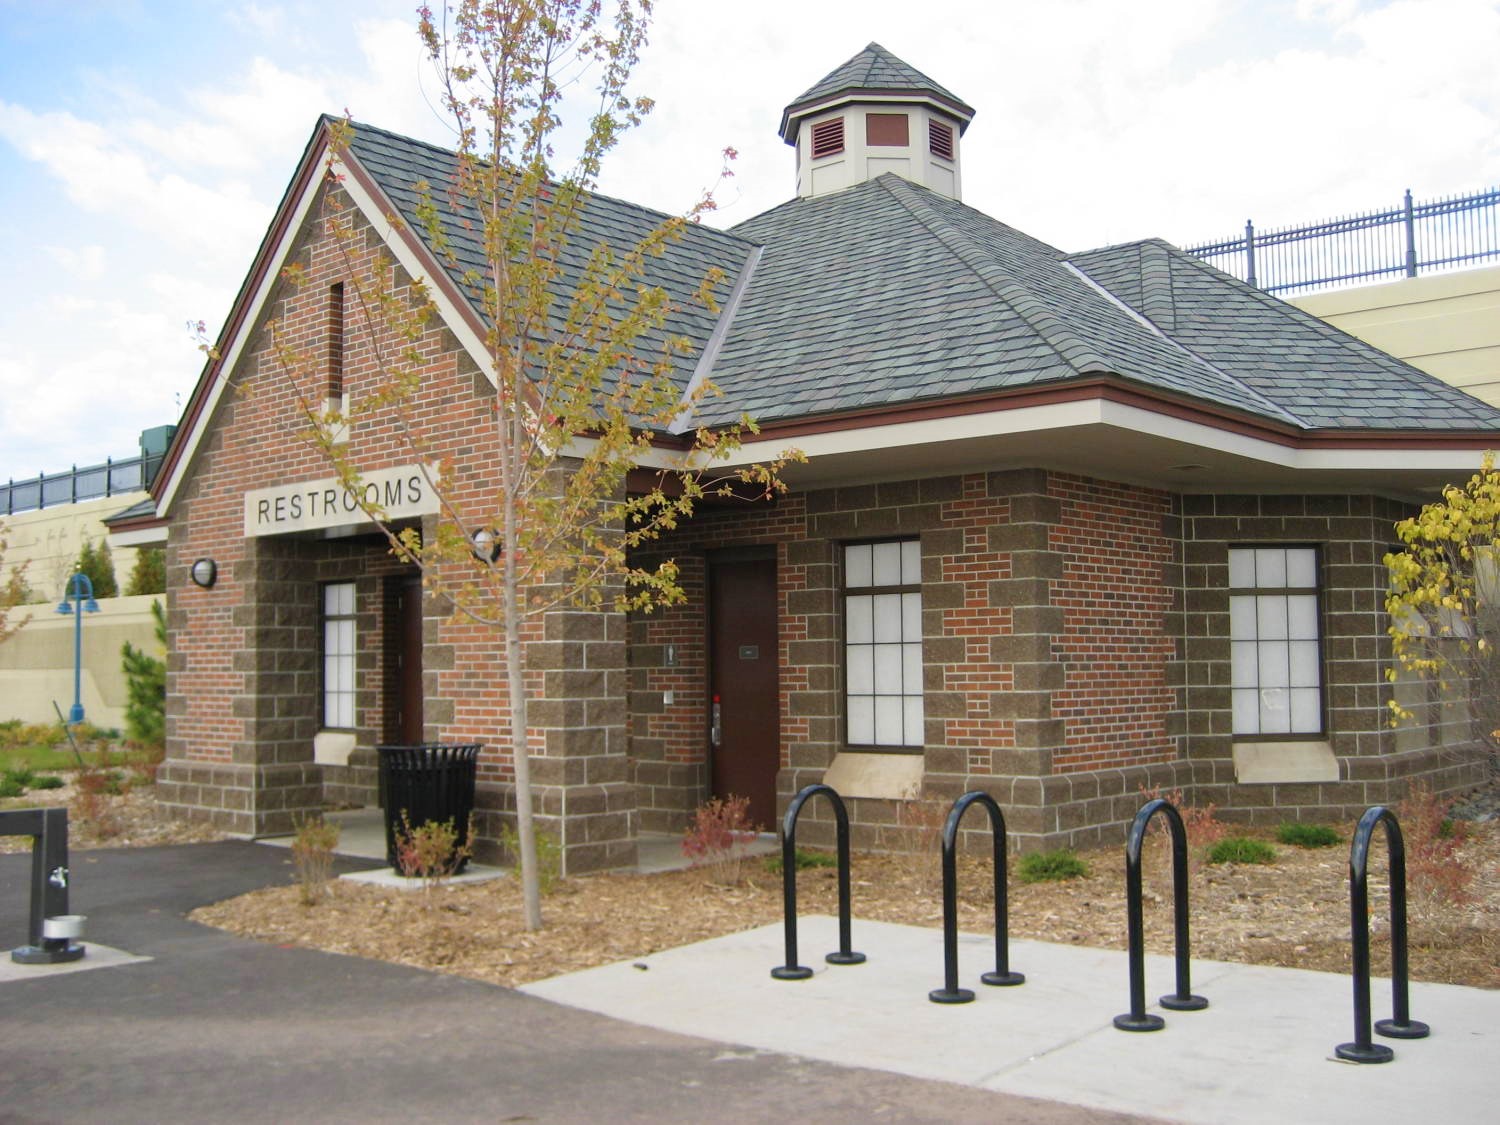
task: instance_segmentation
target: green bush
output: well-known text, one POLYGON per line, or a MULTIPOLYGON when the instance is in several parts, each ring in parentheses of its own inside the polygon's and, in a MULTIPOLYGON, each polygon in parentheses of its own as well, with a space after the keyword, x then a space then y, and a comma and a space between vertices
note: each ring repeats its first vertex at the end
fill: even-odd
POLYGON ((54 775, 39 775, 29 785, 30 790, 49 790, 61 788, 66 784, 63 779, 54 775))
POLYGON ((1275 861, 1276 855, 1275 849, 1265 841, 1244 837, 1226 837, 1211 847, 1207 856, 1208 862, 1216 864, 1227 863, 1258 864, 1267 864, 1275 861))
POLYGON ((14 768, 8 768, 3 771, 4 779, 23 788, 34 787, 33 784, 36 779, 36 774, 28 767, 24 765, 14 768))
POLYGON ((134 741, 146 746, 162 746, 165 738, 165 714, 166 668, 164 656, 166 644, 166 631, 162 603, 154 600, 151 607, 154 622, 155 638, 163 653, 163 657, 157 657, 126 642, 122 648, 122 664, 127 680, 126 728, 128 736, 134 741))
POLYGON ((165 552, 163 548, 147 546, 138 549, 134 566, 126 587, 126 595, 134 595, 164 594, 166 589, 165 552))
POLYGON ((1279 842, 1283 844, 1305 848, 1318 848, 1332 846, 1340 843, 1341 838, 1338 832, 1329 826, 1296 822, 1290 822, 1279 825, 1276 835, 1279 842))
POLYGON ((21 797, 25 792, 25 787, 14 780, 8 775, 0 775, 0 798, 21 797))
MULTIPOLYGON (((827 852, 805 850, 798 847, 795 851, 795 865, 798 870, 813 868, 828 868, 837 867, 838 862, 836 854, 827 852)), ((766 857, 765 864, 766 870, 774 874, 780 874, 784 868, 780 852, 766 857)))
POLYGON ((1016 870, 1020 881, 1027 884, 1045 881, 1061 881, 1088 876, 1089 871, 1086 863, 1070 850, 1064 849, 1058 851, 1030 853, 1021 857, 1016 870))
POLYGON ((96 547, 86 535, 74 568, 89 578, 93 594, 96 599, 110 598, 118 596, 118 588, 108 541, 103 541, 96 547))

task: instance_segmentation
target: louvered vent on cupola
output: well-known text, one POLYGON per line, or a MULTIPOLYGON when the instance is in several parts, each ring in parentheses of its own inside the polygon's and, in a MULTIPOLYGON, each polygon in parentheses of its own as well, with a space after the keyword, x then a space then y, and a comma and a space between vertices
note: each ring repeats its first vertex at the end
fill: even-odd
POLYGON ((816 159, 836 154, 843 151, 845 146, 844 133, 844 118, 838 117, 814 125, 812 129, 812 158, 816 159))
POLYGON ((930 119, 928 123, 929 131, 929 148, 931 153, 942 158, 950 161, 954 159, 954 133, 951 127, 943 123, 930 119))

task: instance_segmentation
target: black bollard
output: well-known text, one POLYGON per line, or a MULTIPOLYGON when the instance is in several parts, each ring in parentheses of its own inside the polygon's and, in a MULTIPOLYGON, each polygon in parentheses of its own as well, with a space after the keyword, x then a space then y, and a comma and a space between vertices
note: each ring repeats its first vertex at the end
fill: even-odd
POLYGON ((1351 914, 1352 968, 1355 1042, 1337 1045, 1334 1052, 1338 1058, 1359 1063, 1382 1063, 1394 1059, 1392 1048, 1371 1041, 1370 965, 1367 874, 1369 848, 1376 824, 1384 824, 1389 855, 1391 916, 1393 1019, 1375 1022, 1375 1031, 1389 1038, 1419 1039, 1431 1034, 1427 1024, 1409 1019, 1409 1003, 1405 855, 1403 838, 1396 816, 1383 806, 1372 806, 1362 815, 1351 844, 1349 871, 1351 914))
POLYGON ((1010 971, 1008 964, 1008 932, 1006 870, 1006 829, 1003 815, 997 803, 984 791, 971 791, 961 796, 951 808, 942 832, 942 856, 944 925, 945 987, 929 992, 929 999, 936 1003, 953 1004, 971 1002, 974 998, 974 991, 958 987, 956 856, 957 837, 962 816, 975 802, 983 805, 989 813, 992 828, 994 877, 996 968, 981 975, 981 982, 994 986, 1012 986, 1024 983, 1024 974, 1010 971))
POLYGON ((786 963, 771 970, 772 977, 779 980, 801 980, 812 976, 812 969, 798 964, 797 941, 795 828, 803 807, 809 799, 820 794, 827 796, 832 805, 836 821, 838 869, 840 949, 824 957, 829 964, 850 965, 863 963, 867 956, 851 949, 851 907, 848 817, 844 804, 835 790, 823 783, 806 786, 794 797, 785 814, 783 825, 783 889, 786 963))
POLYGON ((1171 833, 1173 873, 1176 974, 1176 993, 1160 997, 1161 1007, 1176 1011, 1202 1010, 1208 1006, 1207 999, 1192 994, 1190 985, 1187 850, 1186 833, 1180 814, 1168 801, 1158 798, 1147 803, 1138 813, 1132 825, 1126 847, 1127 908, 1130 1012, 1114 1017, 1114 1025, 1121 1030, 1139 1032, 1157 1031, 1166 1025, 1162 1017, 1148 1014, 1145 1010, 1144 957, 1141 852, 1146 830, 1152 817, 1159 812, 1165 816, 1171 833))

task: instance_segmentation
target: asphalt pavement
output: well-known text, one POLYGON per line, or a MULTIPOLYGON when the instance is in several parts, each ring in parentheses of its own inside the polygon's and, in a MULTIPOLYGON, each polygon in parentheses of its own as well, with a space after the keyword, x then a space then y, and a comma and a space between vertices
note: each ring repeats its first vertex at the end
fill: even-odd
MULTIPOLYGON (((195 907, 292 878, 287 851, 241 841, 72 853, 71 910, 89 916, 83 943, 91 949, 75 971, 30 970, 0 974, 0 1122, 377 1122, 382 1121, 681 1122, 710 1120, 1101 1123, 1140 1120, 1123 1114, 801 1056, 776 1047, 744 1045, 741 1012, 727 1002, 707 1035, 684 1035, 487 984, 374 961, 253 942, 187 921, 195 907)), ((26 854, 0 855, 0 950, 26 942, 30 862, 26 854)), ((340 861, 339 871, 368 867, 368 860, 340 861)))

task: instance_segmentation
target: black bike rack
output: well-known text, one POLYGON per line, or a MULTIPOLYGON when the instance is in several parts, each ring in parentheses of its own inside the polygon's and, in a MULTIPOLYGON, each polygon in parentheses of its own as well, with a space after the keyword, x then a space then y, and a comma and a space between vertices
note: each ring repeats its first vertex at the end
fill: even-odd
POLYGON ((1334 1052, 1338 1058, 1359 1063, 1382 1063, 1394 1059, 1392 1048, 1371 1042, 1370 965, 1367 872, 1369 848, 1376 824, 1384 824, 1389 857, 1391 924, 1393 1019, 1375 1022, 1376 1032, 1389 1038, 1418 1039, 1430 1035, 1430 1026, 1409 1017, 1406 890, 1404 842, 1397 817, 1385 806, 1372 806, 1364 813, 1357 826, 1351 846, 1349 869, 1351 912, 1353 998, 1355 1042, 1337 1045, 1334 1052))
POLYGON ((982 791, 969 791, 956 800, 946 820, 941 838, 943 884, 945 987, 929 992, 929 999, 935 1003, 954 1004, 972 1002, 976 993, 958 986, 956 854, 958 832, 963 815, 973 804, 980 804, 989 812, 993 842, 996 968, 981 975, 983 984, 994 986, 1015 986, 1025 982, 1024 974, 1009 970, 1006 872, 1007 838, 1005 822, 1001 809, 990 795, 982 791))
POLYGON ((12 961, 23 964, 51 964, 75 961, 84 957, 85 947, 66 937, 47 937, 48 920, 68 916, 68 816, 66 808, 8 810, 0 813, 0 835, 28 835, 32 837, 32 873, 30 895, 29 943, 10 952, 12 961))
POLYGON ((1143 907, 1142 900, 1141 852, 1149 821, 1159 812, 1165 816, 1170 830, 1172 851, 1176 966, 1176 993, 1160 997, 1161 1007, 1175 1011, 1192 1011, 1208 1008, 1208 1000, 1191 993, 1189 958, 1188 875, 1186 832, 1180 814, 1167 800, 1157 798, 1143 806, 1132 823, 1126 849, 1127 906, 1130 1012, 1114 1017, 1114 1025, 1123 1031, 1144 1032, 1159 1030, 1166 1025, 1162 1017, 1148 1014, 1145 1009, 1143 907))
POLYGON ((785 814, 783 825, 783 875, 786 964, 771 970, 771 977, 780 980, 801 980, 812 976, 813 969, 798 964, 797 942, 795 833, 797 821, 806 802, 820 793, 829 799, 836 818, 838 875, 840 948, 824 958, 829 964, 848 965, 864 963, 866 955, 851 949, 849 830, 847 812, 842 800, 834 789, 824 784, 813 784, 804 788, 794 797, 785 814))

